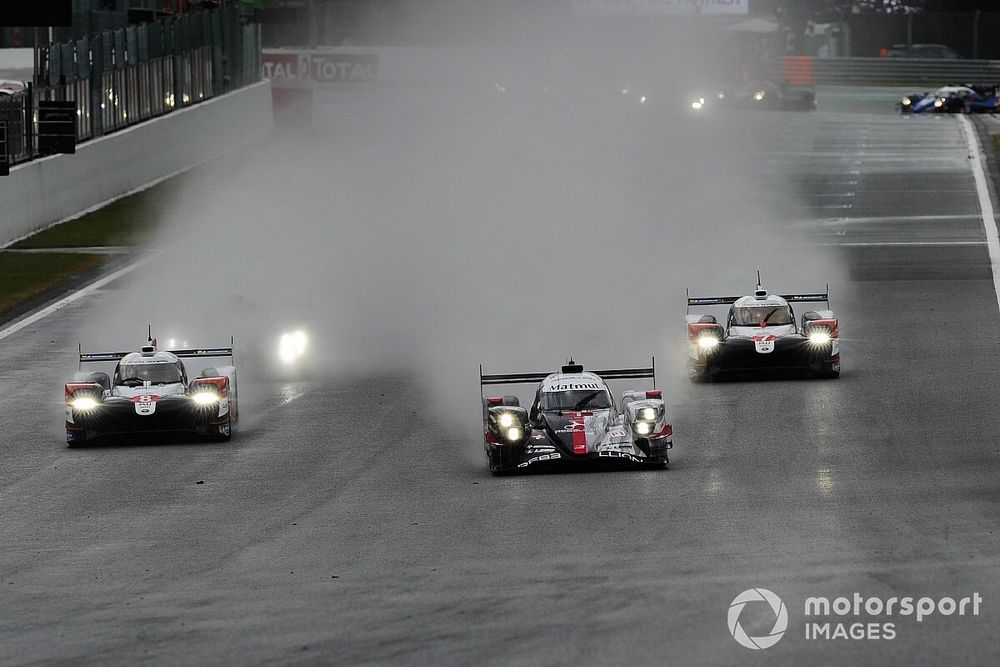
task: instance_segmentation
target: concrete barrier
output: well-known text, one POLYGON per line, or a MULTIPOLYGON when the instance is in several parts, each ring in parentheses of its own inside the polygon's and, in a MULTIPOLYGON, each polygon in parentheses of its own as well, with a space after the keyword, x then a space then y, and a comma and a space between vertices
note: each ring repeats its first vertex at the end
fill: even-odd
POLYGON ((246 88, 78 146, 76 154, 52 156, 14 167, 9 177, 0 177, 0 245, 5 246, 18 239, 57 223, 73 218, 203 163, 226 152, 266 136, 274 126, 270 82, 265 81, 246 88))

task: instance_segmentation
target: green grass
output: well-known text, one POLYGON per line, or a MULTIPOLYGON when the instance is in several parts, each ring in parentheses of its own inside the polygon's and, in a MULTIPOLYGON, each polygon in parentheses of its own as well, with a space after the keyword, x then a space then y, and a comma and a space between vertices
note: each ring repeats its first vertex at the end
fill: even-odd
POLYGON ((0 252, 0 314, 19 304, 36 296, 53 287, 68 282, 75 275, 100 265, 107 258, 102 255, 62 253, 20 253, 0 252))
POLYGON ((121 199, 97 211, 31 236, 11 247, 17 249, 27 249, 105 246, 132 246, 141 244, 148 240, 160 222, 164 211, 168 209, 170 200, 176 197, 182 176, 147 190, 121 199))

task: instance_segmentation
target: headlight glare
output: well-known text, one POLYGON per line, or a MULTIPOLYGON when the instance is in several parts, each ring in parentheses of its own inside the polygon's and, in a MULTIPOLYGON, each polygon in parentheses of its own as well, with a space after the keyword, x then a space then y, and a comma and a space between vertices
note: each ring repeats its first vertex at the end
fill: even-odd
POLYGON ((508 412, 500 414, 497 419, 500 427, 505 428, 509 428, 513 426, 514 422, 514 418, 512 414, 508 412))
POLYGON ((824 331, 819 331, 809 334, 809 342, 814 345, 825 345, 831 342, 831 333, 824 331))
POLYGON ((651 430, 651 425, 647 422, 637 422, 635 425, 635 430, 638 435, 648 435, 651 430))
POLYGON ((509 441, 516 441, 521 439, 522 433, 521 429, 516 427, 512 427, 507 430, 506 434, 509 441))
POLYGON ((691 103, 691 108, 695 110, 701 110, 703 107, 703 102, 699 100, 696 100, 691 103))
POLYGON ((195 403, 202 406, 206 406, 214 404, 219 401, 219 397, 215 392, 209 391, 199 391, 192 396, 195 403))
POLYGON ((649 421, 655 421, 657 415, 657 411, 651 407, 646 407, 641 410, 641 419, 649 421))
POLYGON ((95 409, 98 405, 97 400, 92 397, 86 396, 77 398, 72 401, 72 407, 77 410, 86 411, 95 409))
POLYGON ((719 345, 719 339, 714 336, 707 335, 703 335, 698 338, 698 344, 701 349, 705 350, 709 350, 713 349, 719 345))

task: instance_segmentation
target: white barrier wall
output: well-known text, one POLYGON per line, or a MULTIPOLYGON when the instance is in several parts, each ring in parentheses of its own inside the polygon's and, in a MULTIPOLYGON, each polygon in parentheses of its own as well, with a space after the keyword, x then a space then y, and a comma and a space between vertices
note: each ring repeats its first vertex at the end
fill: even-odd
POLYGON ((271 88, 269 80, 78 146, 76 154, 52 156, 14 167, 8 177, 0 177, 0 246, 141 189, 267 135, 273 127, 271 88))

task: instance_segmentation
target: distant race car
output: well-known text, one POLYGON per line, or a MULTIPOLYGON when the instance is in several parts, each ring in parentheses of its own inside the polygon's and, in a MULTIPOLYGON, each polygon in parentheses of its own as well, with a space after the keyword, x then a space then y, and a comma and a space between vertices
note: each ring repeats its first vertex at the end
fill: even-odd
POLYGON ((653 378, 655 385, 655 367, 586 372, 571 360, 560 372, 495 375, 481 375, 481 386, 539 383, 530 409, 522 408, 516 395, 483 397, 484 446, 491 472, 495 474, 547 467, 571 466, 575 464, 616 463, 634 466, 666 467, 668 460, 668 450, 672 448, 672 424, 667 420, 660 390, 627 391, 622 394, 619 412, 606 380, 653 378))
POLYGON ((998 101, 998 86, 991 84, 973 84, 969 85, 951 85, 942 87, 932 92, 917 93, 903 97, 897 105, 902 114, 918 113, 994 113, 1000 109, 1000 101, 998 101))
POLYGON ((810 311, 803 314, 800 327, 796 322, 791 303, 826 302, 829 309, 829 293, 778 295, 768 294, 759 282, 753 296, 733 297, 689 297, 686 324, 689 350, 688 371, 691 381, 709 381, 722 374, 772 370, 793 370, 808 371, 823 377, 838 377, 840 373, 839 321, 831 310, 810 311), (691 308, 729 304, 730 308, 724 326, 712 315, 691 314, 691 308))
POLYGON ((202 435, 214 440, 229 440, 239 415, 238 390, 234 365, 206 368, 195 378, 190 380, 182 358, 233 358, 233 347, 201 348, 166 351, 158 351, 152 337, 138 352, 79 353, 80 365, 101 362, 117 362, 112 376, 105 372, 79 373, 77 379, 65 385, 65 422, 67 443, 71 446, 87 443, 103 436, 148 433, 176 432, 202 435))
POLYGON ((772 81, 755 81, 746 83, 719 87, 694 93, 690 96, 689 105, 692 111, 699 112, 717 109, 756 109, 779 110, 808 111, 816 108, 814 88, 807 86, 792 86, 786 82, 776 83, 772 81))

